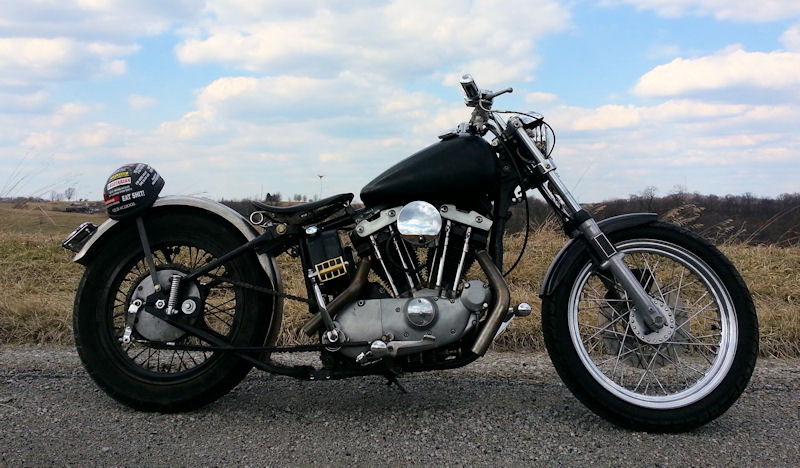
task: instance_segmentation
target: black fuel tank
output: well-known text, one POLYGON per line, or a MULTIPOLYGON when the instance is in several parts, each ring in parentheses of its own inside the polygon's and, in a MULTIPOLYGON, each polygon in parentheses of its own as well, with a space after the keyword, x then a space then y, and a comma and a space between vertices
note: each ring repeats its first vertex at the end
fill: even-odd
POLYGON ((463 209, 479 209, 487 194, 493 194, 499 181, 499 167, 496 155, 489 144, 482 138, 470 135, 453 138, 436 143, 416 153, 388 169, 365 186, 361 191, 360 198, 367 207, 378 206, 400 205, 415 200, 425 200, 437 206, 444 203, 452 203, 463 209))

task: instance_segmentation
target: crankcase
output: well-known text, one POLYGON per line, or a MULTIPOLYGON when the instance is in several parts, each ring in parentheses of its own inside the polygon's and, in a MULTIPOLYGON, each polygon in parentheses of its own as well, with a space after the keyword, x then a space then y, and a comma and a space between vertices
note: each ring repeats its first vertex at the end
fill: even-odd
MULTIPOLYGON (((336 316, 338 326, 350 341, 372 341, 380 339, 388 344, 395 343, 399 345, 404 342, 429 342, 429 337, 435 337, 434 347, 440 347, 451 343, 459 339, 470 329, 477 324, 478 314, 491 300, 491 290, 481 281, 474 280, 467 283, 461 295, 454 299, 439 297, 433 289, 424 289, 416 292, 413 297, 360 300, 349 305, 336 316)), ((341 353, 353 359, 368 348, 342 348, 341 353)), ((414 353, 417 349, 409 346, 396 354, 400 355, 414 353)))

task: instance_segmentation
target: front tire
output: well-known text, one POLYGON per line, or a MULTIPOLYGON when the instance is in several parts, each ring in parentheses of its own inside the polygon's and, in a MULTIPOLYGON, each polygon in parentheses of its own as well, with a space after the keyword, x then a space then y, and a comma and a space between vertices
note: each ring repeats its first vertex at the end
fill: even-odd
POLYGON ((625 256, 625 261, 668 319, 666 328, 657 334, 646 333, 632 311, 635 307, 609 273, 596 269, 587 254, 573 263, 552 296, 543 301, 542 321, 546 346, 558 373, 573 393, 594 412, 617 424, 631 429, 664 432, 685 431, 709 422, 726 411, 742 393, 753 371, 758 351, 758 328, 756 312, 747 287, 729 260, 713 246, 689 231, 667 223, 654 223, 610 233, 608 237, 625 256))
MULTIPOLYGON (((140 311, 130 343, 122 343, 129 307, 135 295, 152 286, 136 227, 131 225, 103 245, 85 271, 77 293, 73 321, 75 340, 79 355, 90 376, 107 393, 119 402, 139 410, 167 412, 187 411, 206 405, 228 392, 246 376, 252 366, 231 353, 166 349, 155 345, 168 341, 179 344, 207 346, 202 340, 185 334, 140 311)), ((252 290, 234 286, 236 281, 264 285, 266 280, 254 255, 248 254, 226 263, 181 289, 192 291, 202 299, 198 302, 198 312, 186 319, 193 325, 236 346, 263 346, 269 322, 271 300, 252 290)), ((145 217, 145 225, 159 275, 184 274, 228 252, 244 242, 236 233, 220 222, 191 213, 169 212, 145 217)))

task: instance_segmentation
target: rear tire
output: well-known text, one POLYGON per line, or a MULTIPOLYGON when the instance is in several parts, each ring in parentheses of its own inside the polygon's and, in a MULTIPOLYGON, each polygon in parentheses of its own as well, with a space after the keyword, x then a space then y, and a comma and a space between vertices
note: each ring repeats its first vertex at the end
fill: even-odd
POLYGON ((596 270, 587 253, 569 266, 566 274, 552 296, 544 300, 542 318, 545 342, 552 361, 561 378, 579 400, 600 416, 626 428, 660 432, 686 431, 711 421, 726 411, 741 395, 753 372, 758 352, 758 322, 751 296, 742 278, 727 258, 712 245, 689 231, 666 223, 655 223, 613 232, 607 236, 625 256, 624 260, 668 317, 669 331, 646 334, 631 311, 634 307, 609 273, 596 270))
MULTIPOLYGON (((126 315, 135 289, 147 283, 148 271, 136 228, 133 224, 103 244, 87 268, 78 289, 73 318, 75 341, 79 355, 89 374, 100 387, 119 402, 139 410, 167 412, 187 411, 206 405, 228 392, 246 376, 252 366, 231 353, 165 350, 151 347, 142 335, 134 330, 131 343, 123 344, 121 340, 126 324, 126 315)), ((164 269, 187 272, 243 244, 241 237, 222 223, 190 213, 158 213, 145 219, 145 225, 158 270, 164 269)), ((263 346, 269 322, 272 301, 262 294, 205 276, 195 281, 195 289, 202 291, 203 302, 193 324, 237 346, 263 346)), ((255 256, 247 253, 210 272, 237 281, 269 286, 255 256)), ((209 345, 197 338, 171 331, 168 341, 193 345, 209 345)))

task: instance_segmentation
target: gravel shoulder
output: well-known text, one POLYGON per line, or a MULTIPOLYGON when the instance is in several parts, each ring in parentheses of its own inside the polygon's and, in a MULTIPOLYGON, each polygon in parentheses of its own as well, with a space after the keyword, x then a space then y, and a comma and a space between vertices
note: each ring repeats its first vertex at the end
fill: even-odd
POLYGON ((800 360, 760 359, 749 387, 735 405, 722 417, 690 433, 665 435, 631 432, 612 426, 583 407, 560 382, 545 353, 491 353, 466 368, 446 372, 409 375, 400 380, 410 393, 404 395, 375 376, 328 382, 304 382, 254 371, 233 392, 201 410, 180 414, 142 413, 121 406, 97 388, 82 368, 74 350, 66 347, 0 346, 0 466, 317 466, 385 466, 481 466, 503 464, 633 466, 796 466, 800 456, 800 360))

